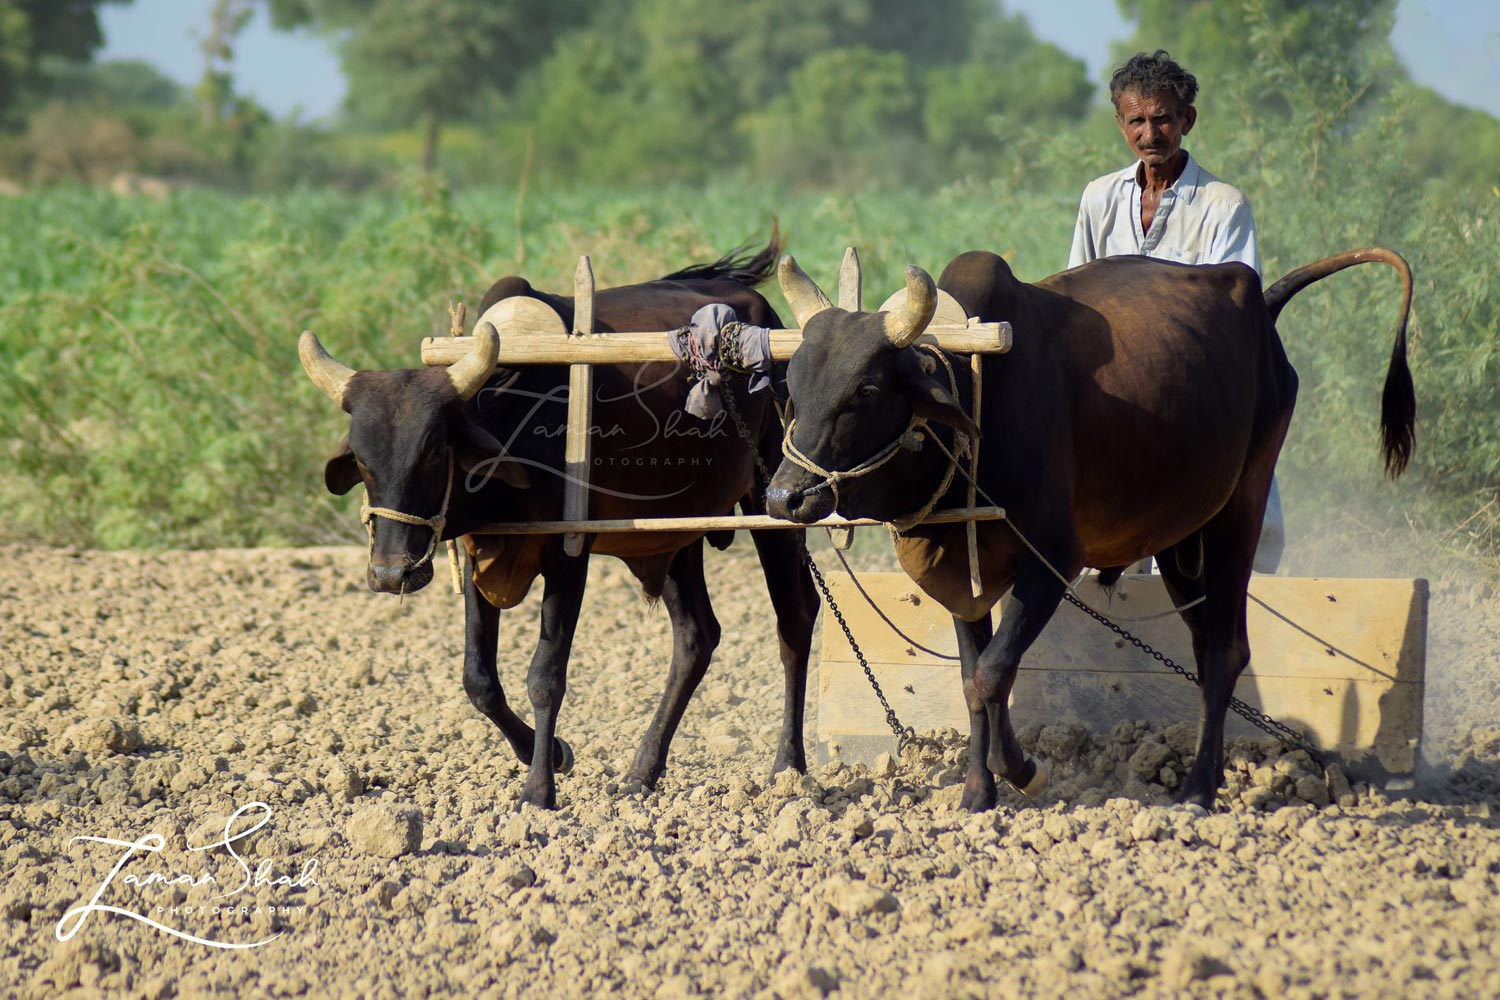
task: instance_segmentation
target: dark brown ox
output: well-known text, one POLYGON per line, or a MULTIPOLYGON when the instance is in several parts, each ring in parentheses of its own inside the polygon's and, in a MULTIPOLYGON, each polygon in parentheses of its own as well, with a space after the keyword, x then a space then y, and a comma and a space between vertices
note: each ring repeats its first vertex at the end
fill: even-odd
MULTIPOLYGON (((1037 791, 1046 776, 1017 744, 1006 707, 1020 659, 1052 616, 1070 580, 1086 565, 1117 573, 1133 561, 1155 555, 1168 591, 1179 606, 1205 598, 1182 614, 1193 636, 1203 704, 1196 757, 1179 797, 1208 809, 1221 782, 1225 714, 1238 676, 1250 659, 1245 616, 1247 587, 1273 470, 1293 411, 1298 382, 1274 327, 1285 301, 1306 285, 1353 263, 1382 260, 1400 271, 1405 295, 1382 408, 1385 461, 1393 478, 1405 468, 1413 446, 1415 406, 1404 346, 1412 278, 1399 254, 1375 249, 1344 253, 1293 272, 1263 294, 1256 272, 1241 264, 1190 266, 1137 257, 1105 258, 1030 285, 1017 280, 1001 257, 982 252, 964 253, 949 264, 939 282, 973 317, 1013 323, 1014 348, 983 360, 980 429, 972 424, 967 363, 954 364, 958 386, 912 342, 932 314, 933 286, 925 272, 908 268, 908 303, 901 315, 850 313, 834 308, 788 257, 782 264, 782 286, 804 329, 804 341, 789 365, 788 384, 795 422, 790 441, 809 464, 834 472, 859 471, 889 443, 923 431, 952 448, 953 428, 983 434, 977 480, 988 500, 1006 509, 1011 520, 977 527, 982 595, 972 596, 963 526, 916 527, 897 541, 901 564, 919 585, 954 615, 971 727, 969 767, 962 804, 973 811, 994 806, 996 773, 1023 790, 1037 791), (998 600, 1003 614, 993 639, 989 611, 998 600)), ((840 514, 890 520, 918 509, 937 491, 950 462, 939 447, 907 448, 867 475, 837 480, 840 514)), ((790 447, 767 496, 771 513, 805 523, 826 515, 836 505, 826 477, 792 462, 790 447)), ((961 506, 965 482, 958 476, 943 504, 961 506)))
MULTIPOLYGON (((582 557, 568 557, 560 535, 468 536, 487 522, 562 520, 568 374, 562 366, 533 366, 495 370, 497 343, 492 327, 484 327, 478 353, 449 369, 353 371, 331 359, 311 333, 302 334, 301 357, 309 376, 351 415, 349 434, 326 465, 326 485, 337 495, 363 483, 370 506, 386 511, 371 518, 370 587, 388 593, 415 591, 429 583, 438 540, 462 537, 472 561, 464 586, 466 613, 465 689, 475 707, 496 723, 529 771, 520 800, 555 808, 555 768, 568 769, 573 753, 553 732, 566 685, 566 667, 583 597, 589 552, 616 556, 626 563, 649 599, 664 601, 673 626, 674 648, 667 688, 627 777, 651 787, 664 772, 670 740, 721 636, 704 581, 701 531, 589 535, 582 557), (520 602, 539 575, 544 581, 539 638, 527 678, 535 731, 509 708, 496 669, 499 612, 520 602)), ((738 503, 756 512, 753 451, 728 422, 699 420, 682 409, 690 385, 686 370, 674 363, 595 367, 590 517, 602 519, 726 514, 738 503)), ((595 327, 599 332, 667 330, 683 326, 706 303, 728 303, 744 323, 777 328, 781 320, 753 286, 770 276, 779 248, 776 234, 755 256, 730 256, 647 283, 603 290, 595 298, 595 327)), ((783 726, 774 768, 803 770, 802 709, 816 597, 790 531, 752 532, 774 609, 786 684, 783 726)), ((779 461, 779 430, 769 391, 749 394, 742 379, 724 378, 767 463, 779 461)), ((571 327, 574 300, 537 291, 524 278, 506 277, 484 295, 481 311, 510 296, 532 296, 550 304, 571 327)), ((723 548, 733 535, 721 533, 710 538, 723 548)))

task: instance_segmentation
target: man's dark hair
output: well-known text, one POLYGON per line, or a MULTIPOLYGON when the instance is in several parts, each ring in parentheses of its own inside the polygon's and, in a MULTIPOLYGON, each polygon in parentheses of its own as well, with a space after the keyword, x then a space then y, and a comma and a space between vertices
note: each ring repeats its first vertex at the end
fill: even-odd
POLYGON ((1118 111, 1120 98, 1126 91, 1135 90, 1144 98, 1156 97, 1166 93, 1174 94, 1185 107, 1194 104, 1197 92, 1197 79, 1171 58, 1167 50, 1159 50, 1149 55, 1143 52, 1136 54, 1114 73, 1110 82, 1111 101, 1118 111))

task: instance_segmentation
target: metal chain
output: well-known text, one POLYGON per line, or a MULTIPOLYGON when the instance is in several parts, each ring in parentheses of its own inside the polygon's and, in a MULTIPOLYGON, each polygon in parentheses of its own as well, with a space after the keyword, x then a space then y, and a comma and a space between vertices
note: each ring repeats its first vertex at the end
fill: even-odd
MULTIPOLYGON (((1300 733, 1239 699, 1231 697, 1230 706, 1236 713, 1286 746, 1306 752, 1316 761, 1322 761, 1322 753, 1304 741, 1300 733)), ((1198 682, 1197 675, 1177 663, 1163 653, 1127 631, 1068 592, 1064 598, 1086 614, 1157 661, 1188 680, 1196 686, 1198 682)))
POLYGON ((862 651, 855 640, 843 615, 832 595, 819 569, 813 560, 803 538, 799 538, 799 553, 810 571, 819 590, 831 613, 839 625, 870 685, 884 710, 886 723, 897 738, 897 756, 917 735, 912 727, 904 726, 884 695, 883 691, 862 651))
MULTIPOLYGON (((897 757, 916 736, 914 728, 903 725, 888 701, 865 656, 857 643, 822 574, 806 545, 805 531, 797 533, 799 556, 809 570, 824 601, 840 627, 885 714, 886 722, 897 739, 897 757)), ((763 483, 768 486, 772 475, 737 407, 732 386, 724 385, 721 394, 725 407, 743 441, 750 449, 763 483)))

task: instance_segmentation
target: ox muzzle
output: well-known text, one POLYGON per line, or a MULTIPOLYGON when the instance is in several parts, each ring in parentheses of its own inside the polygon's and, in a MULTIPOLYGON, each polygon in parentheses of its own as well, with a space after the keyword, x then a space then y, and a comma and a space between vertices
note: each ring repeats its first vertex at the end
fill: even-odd
POLYGON ((431 556, 424 559, 420 553, 429 546, 425 540, 419 542, 414 536, 427 533, 425 529, 415 528, 403 530, 391 525, 389 530, 383 530, 378 534, 407 536, 413 544, 406 544, 406 539, 379 540, 372 548, 367 569, 367 580, 370 590, 377 593, 397 594, 414 593, 426 587, 432 580, 434 573, 431 556), (418 555, 413 556, 414 547, 418 555))
POLYGON ((815 522, 833 513, 838 501, 826 480, 784 459, 766 489, 766 512, 777 518, 803 524, 815 522))

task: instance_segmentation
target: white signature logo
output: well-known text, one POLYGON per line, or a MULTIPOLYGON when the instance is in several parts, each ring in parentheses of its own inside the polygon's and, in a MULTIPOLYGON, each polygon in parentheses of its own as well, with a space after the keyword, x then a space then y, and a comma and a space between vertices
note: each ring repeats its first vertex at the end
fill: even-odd
MULTIPOLYGON (((100 899, 131 859, 146 854, 159 854, 165 847, 165 838, 158 833, 149 833, 133 841, 91 836, 76 836, 69 841, 69 849, 79 841, 103 844, 122 849, 123 853, 88 901, 70 908, 58 922, 55 932, 58 941, 68 941, 79 932, 93 912, 115 914, 140 922, 172 936, 210 947, 229 949, 249 949, 263 946, 282 936, 280 932, 262 940, 245 943, 233 943, 197 936, 126 908, 100 903, 100 899)), ((243 879, 237 886, 219 894, 218 899, 234 896, 250 888, 277 887, 313 887, 319 884, 314 877, 318 862, 309 858, 299 875, 275 874, 271 859, 263 859, 254 871, 233 845, 251 836, 270 823, 272 808, 263 802, 252 802, 239 808, 225 821, 223 838, 201 846, 188 845, 188 850, 198 853, 224 848, 240 868, 243 879), (233 832, 236 821, 252 812, 259 813, 258 821, 238 833, 233 832)), ((219 884, 212 874, 168 873, 153 871, 143 874, 126 874, 119 884, 139 887, 219 884)), ((249 905, 211 907, 215 914, 251 913, 249 905)), ((154 908, 157 914, 164 914, 169 907, 160 905, 154 908)), ((180 908, 184 913, 191 913, 195 907, 187 906, 180 908)), ((173 906, 170 912, 177 913, 179 907, 173 906)))

